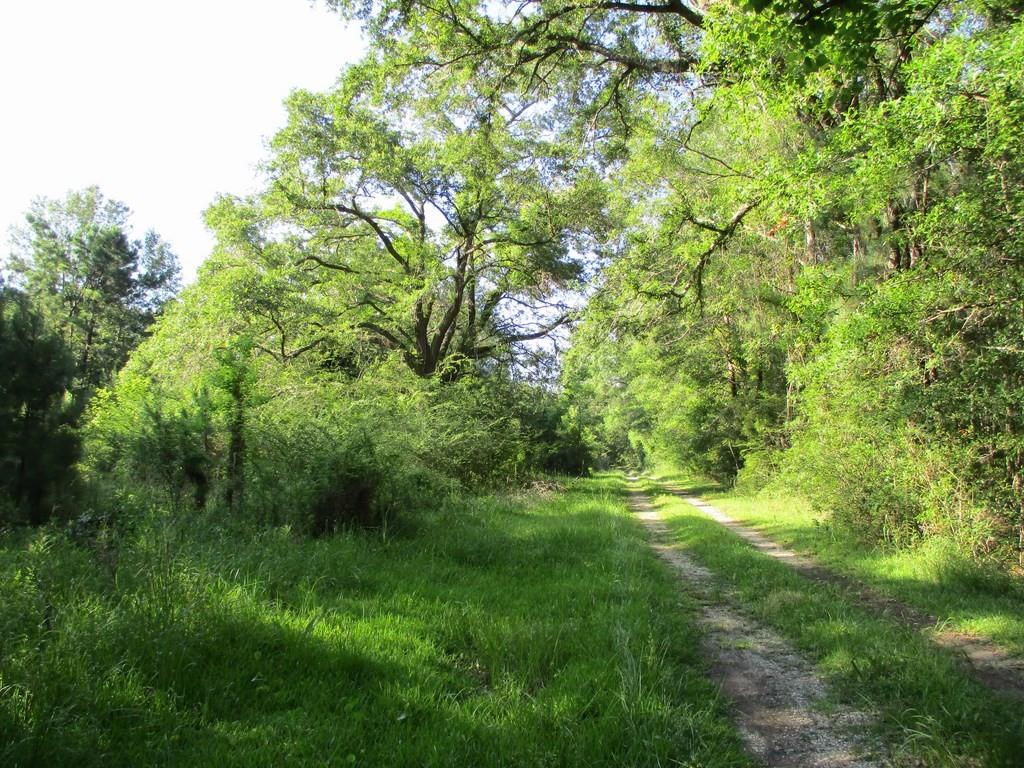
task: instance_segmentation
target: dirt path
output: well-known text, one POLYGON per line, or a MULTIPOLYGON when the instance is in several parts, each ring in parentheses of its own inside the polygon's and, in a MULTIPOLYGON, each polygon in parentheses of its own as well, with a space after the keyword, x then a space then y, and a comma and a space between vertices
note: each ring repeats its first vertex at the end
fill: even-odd
POLYGON ((939 619, 893 598, 880 594, 853 578, 839 574, 826 568, 812 559, 788 549, 698 498, 670 485, 664 485, 665 490, 685 500, 709 518, 731 530, 761 552, 785 564, 812 581, 838 586, 856 599, 858 603, 877 615, 898 621, 916 630, 926 632, 936 644, 955 653, 976 678, 991 689, 1000 693, 1024 698, 1024 660, 1014 656, 988 639, 975 635, 939 628, 939 619))
POLYGON ((671 537, 645 493, 630 490, 630 507, 650 532, 654 550, 676 570, 687 591, 696 596, 702 604, 699 621, 704 631, 703 649, 711 663, 711 674, 735 708, 737 726, 749 751, 768 768, 871 768, 888 764, 883 761, 863 756, 874 749, 862 737, 870 718, 864 712, 829 705, 827 687, 815 673, 811 664, 799 655, 778 635, 713 598, 714 576, 669 542, 671 537))

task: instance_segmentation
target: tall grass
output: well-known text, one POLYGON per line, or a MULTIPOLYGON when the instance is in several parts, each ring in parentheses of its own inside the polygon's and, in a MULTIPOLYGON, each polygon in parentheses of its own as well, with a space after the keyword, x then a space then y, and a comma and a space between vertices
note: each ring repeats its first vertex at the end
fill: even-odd
POLYGON ((9 766, 554 765, 632 765, 747 766, 713 688, 703 677, 688 602, 683 605, 671 577, 648 551, 638 528, 624 508, 621 479, 604 477, 576 483, 561 497, 483 498, 451 503, 385 540, 369 534, 345 533, 312 541, 282 528, 261 531, 220 525, 211 520, 156 516, 110 546, 81 545, 54 529, 5 537, 0 548, 0 764, 9 766))

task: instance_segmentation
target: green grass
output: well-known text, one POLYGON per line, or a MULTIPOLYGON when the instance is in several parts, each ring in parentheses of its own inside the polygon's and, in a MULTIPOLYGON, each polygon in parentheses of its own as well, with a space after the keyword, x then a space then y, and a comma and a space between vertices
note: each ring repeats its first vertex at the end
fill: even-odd
POLYGON ((640 527, 625 510, 622 478, 606 476, 576 483, 560 498, 480 499, 454 503, 388 540, 359 533, 309 541, 281 529, 259 532, 202 521, 151 520, 112 550, 83 547, 52 530, 8 536, 0 542, 0 766, 273 766, 300 765, 749 766, 698 655, 692 604, 680 595, 671 573, 648 551, 640 527))
POLYGON ((657 482, 644 482, 675 539, 716 574, 729 597, 756 617, 778 630, 814 661, 842 700, 880 713, 880 736, 893 746, 898 763, 934 766, 1019 766, 1024 749, 1024 723, 1019 702, 1001 698, 971 679, 948 653, 934 646, 923 635, 868 613, 839 588, 806 580, 783 564, 759 552, 723 526, 713 522, 683 500, 663 492, 657 482))
POLYGON ((995 569, 982 567, 966 558, 950 543, 936 538, 911 548, 871 547, 858 542, 834 527, 805 500, 795 496, 753 495, 724 489, 681 473, 663 472, 659 477, 698 494, 735 519, 749 525, 789 548, 811 555, 834 570, 853 577, 887 594, 938 618, 944 626, 988 637, 1015 654, 1024 656, 1024 583, 995 569))

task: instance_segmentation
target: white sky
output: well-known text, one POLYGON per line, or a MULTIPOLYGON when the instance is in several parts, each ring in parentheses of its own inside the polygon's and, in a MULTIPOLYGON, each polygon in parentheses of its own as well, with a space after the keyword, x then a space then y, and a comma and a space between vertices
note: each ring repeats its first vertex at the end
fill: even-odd
POLYGON ((68 190, 96 184, 107 197, 129 204, 137 237, 150 227, 160 233, 179 256, 188 281, 213 244, 200 214, 219 192, 243 194, 256 188, 256 164, 265 157, 265 142, 285 121, 282 101, 293 88, 326 89, 333 83, 344 63, 358 59, 363 49, 357 29, 346 29, 340 17, 302 0, 0 0, 0 241, 6 255, 8 227, 20 221, 34 196, 62 198, 68 190))

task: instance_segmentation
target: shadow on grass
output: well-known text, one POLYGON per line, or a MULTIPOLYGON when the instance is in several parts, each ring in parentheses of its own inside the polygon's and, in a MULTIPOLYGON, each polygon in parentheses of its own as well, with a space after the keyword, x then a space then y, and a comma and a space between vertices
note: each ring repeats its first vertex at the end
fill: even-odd
POLYGON ((480 509, 449 511, 418 539, 383 543, 358 534, 340 533, 324 540, 291 539, 286 542, 292 551, 281 557, 267 550, 267 544, 259 540, 235 544, 232 552, 226 554, 215 548, 188 557, 187 566, 202 573, 205 579, 235 584, 258 583, 266 589, 268 596, 284 605, 297 608, 312 599, 366 598, 381 594, 393 595, 404 591, 404 585, 416 584, 420 593, 443 600, 453 591, 463 592, 466 583, 497 581, 506 583, 509 577, 524 574, 533 578, 551 568, 563 571, 583 567, 613 544, 631 520, 609 513, 606 495, 575 491, 571 508, 563 509, 558 498, 545 504, 545 512, 523 510, 522 505, 501 504, 480 509))
POLYGON ((681 492, 686 495, 702 497, 707 497, 713 494, 722 492, 722 488, 716 484, 695 482, 687 483, 670 483, 672 489, 681 492))
POLYGON ((669 471, 661 470, 645 474, 641 479, 660 487, 670 486, 687 494, 700 496, 711 495, 721 495, 731 492, 729 489, 713 480, 681 471, 669 471))
POLYGON ((313 541, 275 532, 257 532, 247 540, 200 531, 180 541, 168 574, 167 616, 143 601, 160 579, 149 579, 147 555, 121 561, 126 572, 116 595, 75 595, 82 604, 104 601, 52 655, 36 660, 38 675, 30 681, 43 730, 21 732, 10 748, 0 745, 3 765, 166 766, 399 765, 639 766, 689 762, 719 768, 748 765, 711 686, 698 673, 693 631, 678 610, 678 597, 630 519, 607 503, 623 484, 613 477, 523 514, 508 514, 508 505, 482 502, 432 522, 419 539, 387 541, 352 533, 313 541))

